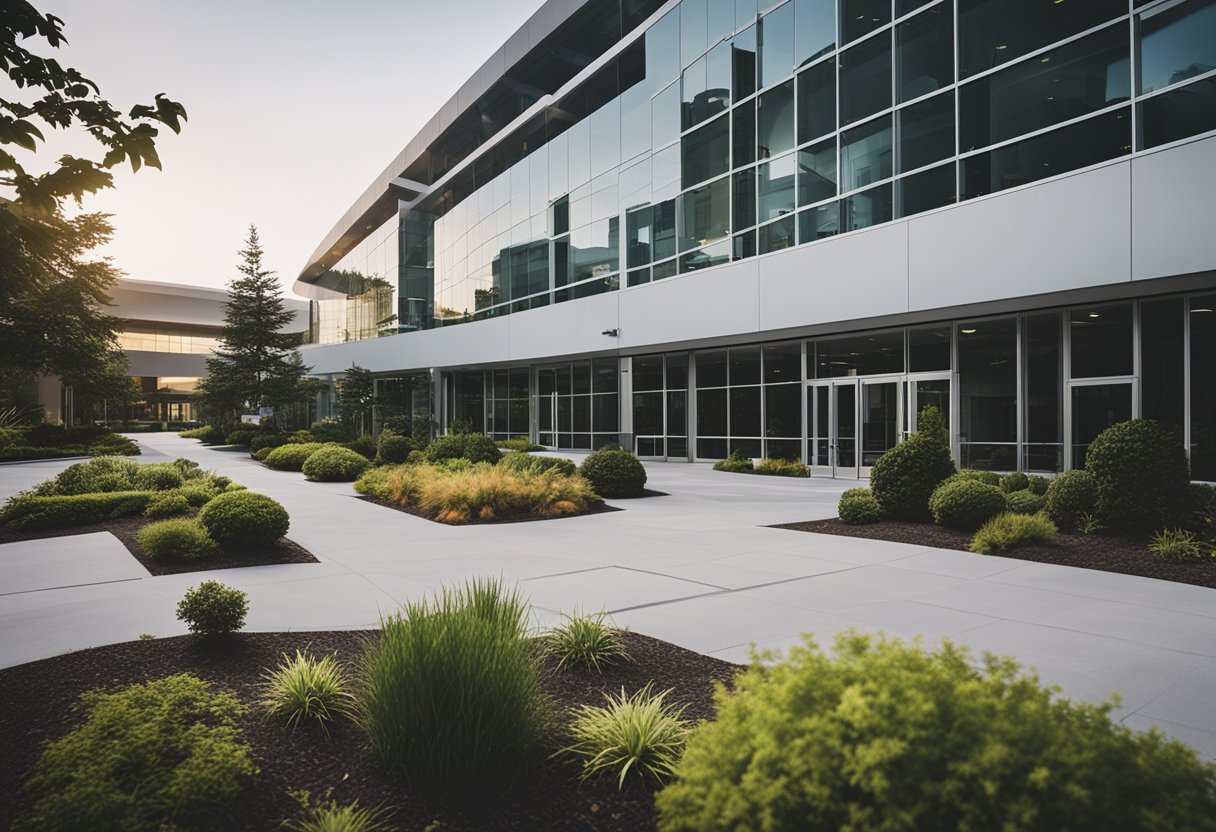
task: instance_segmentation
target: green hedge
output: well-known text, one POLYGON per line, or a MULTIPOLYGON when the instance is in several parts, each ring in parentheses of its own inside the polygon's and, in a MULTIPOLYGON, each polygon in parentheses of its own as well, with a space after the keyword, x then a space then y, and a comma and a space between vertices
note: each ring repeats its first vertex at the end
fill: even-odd
POLYGON ((286 444, 276 448, 265 458, 264 463, 267 467, 274 470, 300 472, 307 458, 326 445, 322 443, 314 443, 286 444))
POLYGON ((0 512, 0 524, 19 530, 46 529, 95 523, 118 517, 140 514, 144 511, 151 499, 166 492, 146 491, 121 491, 106 493, 48 496, 24 496, 13 499, 0 512))
POLYGON ((454 459, 466 459, 472 462, 487 462, 493 465, 500 461, 502 454, 494 442, 484 435, 475 433, 441 435, 432 441, 423 452, 427 460, 434 462, 441 462, 454 459))
POLYGON ((268 496, 249 491, 236 491, 220 494, 205 505, 198 515, 198 520, 215 541, 226 547, 256 546, 273 544, 289 530, 289 515, 282 505, 268 496))

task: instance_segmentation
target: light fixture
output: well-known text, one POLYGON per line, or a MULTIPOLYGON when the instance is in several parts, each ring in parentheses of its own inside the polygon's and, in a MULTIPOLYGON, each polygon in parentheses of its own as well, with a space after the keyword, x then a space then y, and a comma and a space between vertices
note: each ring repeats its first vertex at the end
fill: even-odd
POLYGON ((972 334, 978 331, 974 328, 965 328, 960 330, 962 334, 972 334))
POLYGON ((1210 313, 1214 310, 1212 308, 1204 307, 1196 307, 1189 310, 1193 313, 1210 313))
POLYGON ((1096 312, 1090 312, 1089 314, 1088 312, 1088 317, 1093 318, 1095 319, 1100 317, 1100 314, 1096 312))
POLYGON ((606 336, 613 337, 619 337, 620 332, 620 328, 612 328, 604 330, 601 334, 606 336))

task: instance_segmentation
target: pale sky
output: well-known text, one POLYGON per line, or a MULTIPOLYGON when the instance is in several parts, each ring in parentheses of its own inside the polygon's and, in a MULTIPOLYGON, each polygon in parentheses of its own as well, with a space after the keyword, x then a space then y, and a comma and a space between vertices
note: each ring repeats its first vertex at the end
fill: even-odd
MULTIPOLYGON (((121 169, 114 188, 86 199, 84 209, 114 213, 115 240, 104 250, 130 278, 221 287, 234 277, 237 254, 251 221, 259 227, 268 267, 276 269, 288 290, 305 261, 340 216, 459 86, 541 5, 542 0, 329 0, 33 0, 36 9, 62 18, 69 46, 53 51, 41 40, 26 41, 39 55, 52 56, 100 84, 102 96, 124 112, 162 92, 185 105, 190 119, 179 136, 163 128, 158 145, 164 171, 121 169)), ((104 151, 87 136, 54 137, 28 166, 39 172, 65 151, 99 160, 104 151)))

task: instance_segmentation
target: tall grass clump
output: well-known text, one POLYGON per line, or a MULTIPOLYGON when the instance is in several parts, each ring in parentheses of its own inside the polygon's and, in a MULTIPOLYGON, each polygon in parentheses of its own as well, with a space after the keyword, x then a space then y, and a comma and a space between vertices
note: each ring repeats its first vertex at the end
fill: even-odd
POLYGON ((575 741, 560 752, 582 758, 584 779, 603 772, 615 772, 620 789, 631 771, 644 778, 649 775, 662 782, 670 778, 680 757, 689 729, 682 716, 686 706, 675 707, 665 703, 671 689, 654 694, 650 683, 630 697, 622 689, 619 697, 605 693, 606 707, 581 705, 574 709, 570 729, 575 741))
POLYGON ((517 589, 508 590, 501 579, 477 579, 458 587, 446 587, 433 599, 407 603, 399 613, 382 619, 379 641, 369 642, 363 661, 363 684, 358 703, 358 718, 369 737, 373 753, 386 767, 414 781, 453 785, 475 779, 499 779, 528 767, 539 759, 543 738, 551 722, 551 705, 541 689, 538 657, 526 634, 527 605, 517 589))
POLYGON ((305 722, 317 722, 327 734, 327 724, 332 718, 353 715, 355 699, 348 687, 343 669, 332 654, 318 659, 297 649, 294 659, 284 654, 280 665, 264 674, 260 703, 270 716, 283 720, 293 731, 305 722))
POLYGON ((548 631, 543 638, 543 651, 546 656, 557 661, 558 669, 573 666, 600 673, 603 666, 626 656, 617 629, 605 623, 606 613, 602 611, 592 614, 562 615, 562 622, 548 631))
POLYGON ((301 805, 305 816, 297 820, 284 822, 283 828, 292 832, 385 832, 391 828, 384 824, 388 813, 384 807, 368 808, 359 806, 358 801, 343 806, 333 799, 315 801, 307 791, 288 791, 301 805))
POLYGON ((984 523, 976 532, 969 546, 970 551, 981 554, 989 554, 995 551, 1004 551, 1018 546, 1036 543, 1053 543, 1057 535, 1057 528, 1050 518, 1043 514, 1030 515, 1008 512, 996 515, 984 523))

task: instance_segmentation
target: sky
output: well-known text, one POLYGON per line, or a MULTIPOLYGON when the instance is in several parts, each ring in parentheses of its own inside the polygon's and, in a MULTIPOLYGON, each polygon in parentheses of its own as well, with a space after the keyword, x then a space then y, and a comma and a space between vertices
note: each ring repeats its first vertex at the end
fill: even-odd
MULTIPOLYGON (((236 276, 237 255, 251 222, 259 228, 267 267, 276 270, 287 291, 313 250, 351 204, 452 94, 541 4, 542 0, 330 0, 31 0, 39 11, 61 17, 69 45, 54 51, 42 39, 23 42, 36 53, 76 68, 100 86, 102 96, 124 112, 162 92, 185 105, 189 118, 180 136, 165 127, 156 143, 164 170, 118 171, 115 188, 85 198, 84 209, 114 214, 115 238, 102 252, 132 279, 222 287, 236 276)), ((88 135, 57 133, 33 158, 21 158, 27 169, 41 172, 65 152, 100 160, 104 151, 88 135)))

